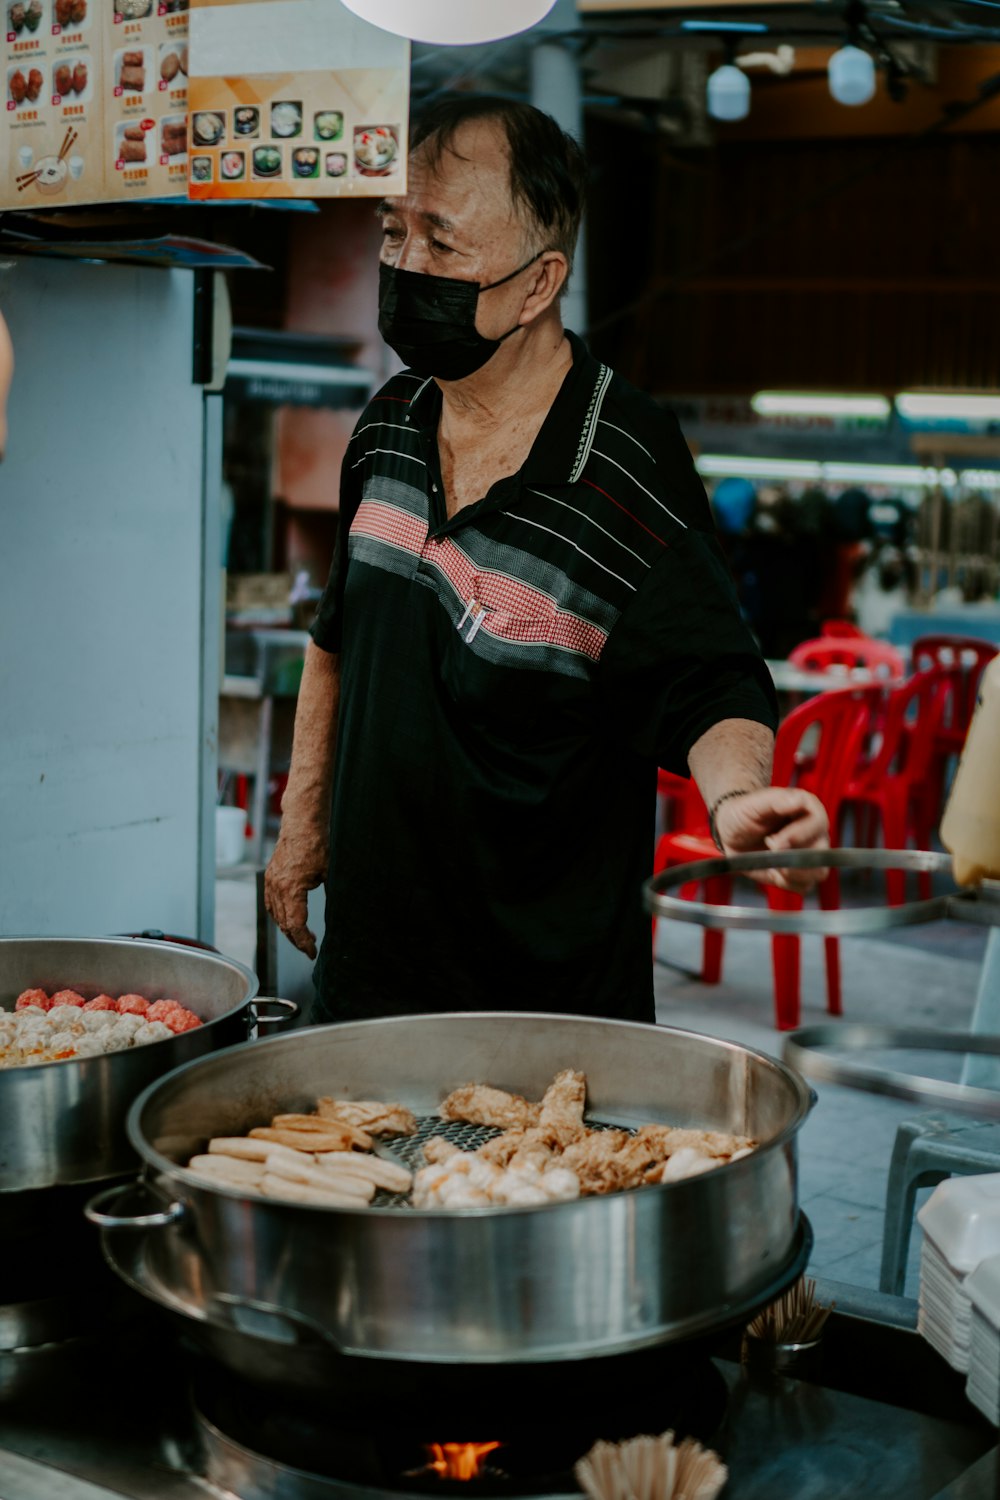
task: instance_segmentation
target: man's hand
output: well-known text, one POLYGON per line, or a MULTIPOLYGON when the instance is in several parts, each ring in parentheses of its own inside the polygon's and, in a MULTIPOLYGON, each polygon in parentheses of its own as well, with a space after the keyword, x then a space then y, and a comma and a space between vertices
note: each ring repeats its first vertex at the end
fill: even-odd
MULTIPOLYGON (((768 787, 728 798, 721 803, 716 814, 716 831, 727 855, 770 850, 774 852, 793 849, 824 849, 829 847, 829 828, 827 814, 821 801, 811 793, 795 788, 768 787)), ((801 893, 808 892, 823 880, 828 872, 825 868, 803 870, 763 870, 750 875, 758 882, 801 893)))
POLYGON ((326 836, 313 830, 299 831, 284 825, 265 875, 265 902, 267 909, 281 930, 296 947, 314 961, 317 953, 315 936, 308 926, 308 891, 322 884, 326 871, 326 836))

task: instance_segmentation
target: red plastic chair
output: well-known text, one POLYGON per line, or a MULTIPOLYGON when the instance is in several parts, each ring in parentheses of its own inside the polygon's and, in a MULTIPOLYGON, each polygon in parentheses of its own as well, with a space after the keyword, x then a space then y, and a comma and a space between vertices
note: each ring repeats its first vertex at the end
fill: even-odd
POLYGON ((975 707, 981 677, 986 665, 997 655, 997 646, 979 638, 942 634, 930 634, 915 639, 910 651, 914 671, 938 667, 947 671, 950 692, 935 739, 933 760, 928 775, 926 796, 932 810, 930 814, 935 824, 939 821, 943 807, 949 759, 961 754, 975 707))
MULTIPOLYGON (((838 827, 843 790, 863 757, 867 733, 881 703, 882 688, 871 686, 835 690, 818 696, 797 707, 782 721, 776 737, 773 778, 774 785, 799 786, 816 794, 824 802, 832 831, 838 827)), ((800 939, 795 935, 772 935, 772 961, 775 990, 776 1024, 779 1030, 794 1029, 800 1022, 800 939)), ((654 855, 654 874, 681 863, 714 857, 718 853, 708 831, 707 813, 702 827, 666 833, 658 840, 654 855)), ((725 934, 723 930, 705 929, 701 977, 704 983, 717 983, 721 976, 725 934)), ((838 939, 824 938, 827 979, 827 1004, 830 1015, 842 1014, 838 939)), ((729 904, 733 878, 722 874, 701 882, 703 900, 709 904, 729 904)), ((802 896, 767 885, 764 889, 771 910, 801 910, 802 896)), ((834 870, 816 891, 822 909, 839 908, 839 876, 834 870)), ((687 883, 678 893, 685 899, 693 898, 696 883, 687 883)))
POLYGON ((896 649, 887 643, 860 636, 847 638, 822 637, 801 643, 789 653, 789 662, 803 669, 826 672, 836 668, 849 669, 863 668, 880 677, 901 681, 906 675, 905 661, 896 649))
MULTIPOLYGON (((881 823, 885 849, 904 849, 911 838, 916 849, 929 849, 934 826, 934 803, 926 794, 934 760, 936 739, 944 711, 952 693, 947 669, 936 668, 918 673, 889 692, 877 744, 870 759, 860 766, 845 786, 841 808, 841 822, 848 811, 854 812, 858 841, 875 842, 862 834, 861 807, 868 807, 881 823)), ((886 873, 887 900, 892 907, 905 901, 905 871, 889 869, 886 873)), ((932 896, 930 873, 918 873, 919 893, 924 900, 932 896)))
POLYGON ((862 629, 852 622, 844 619, 831 619, 822 621, 820 629, 822 638, 851 639, 870 639, 862 629))

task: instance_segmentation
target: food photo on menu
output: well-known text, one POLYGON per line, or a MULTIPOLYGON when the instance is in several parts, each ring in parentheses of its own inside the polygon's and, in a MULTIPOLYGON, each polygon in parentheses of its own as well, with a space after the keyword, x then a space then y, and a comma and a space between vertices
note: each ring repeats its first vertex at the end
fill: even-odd
POLYGON ((87 57, 74 56, 74 59, 56 65, 53 74, 53 93, 62 101, 77 103, 87 102, 92 96, 92 73, 87 57))
POLYGON ((159 76, 162 86, 182 86, 187 77, 188 57, 186 43, 171 41, 161 43, 159 50, 159 76))
POLYGON ((165 157, 178 157, 186 154, 188 149, 188 127, 186 114, 167 115, 162 119, 160 127, 161 143, 161 155, 165 157))
POLYGON ((115 160, 126 165, 144 165, 149 163, 151 159, 148 147, 148 131, 135 121, 124 121, 115 126, 115 160))
POLYGON ((389 176, 394 170, 399 151, 399 127, 386 125, 357 126, 354 131, 354 152, 355 168, 360 175, 368 177, 389 176))
POLYGON ((319 141, 335 141, 342 139, 344 126, 344 117, 342 112, 338 110, 326 110, 315 113, 314 118, 314 138, 319 141))
POLYGON ((129 21, 145 19, 153 12, 153 0, 112 0, 116 20, 129 21))
POLYGON ((45 14, 43 0, 15 0, 7 6, 8 26, 6 30, 16 38, 25 40, 44 31, 43 22, 45 14))
POLYGON ((195 112, 192 118, 192 138, 196 146, 205 147, 217 145, 223 140, 226 130, 226 121, 224 112, 208 111, 195 112))
POLYGON ((245 106, 234 109, 233 116, 233 129, 234 135, 249 139, 258 138, 260 134, 260 109, 252 106, 245 106))
POLYGON ((320 153, 317 148, 299 148, 292 151, 292 163, 293 175, 299 179, 310 179, 319 176, 319 165, 320 153))
POLYGON ((191 177, 192 181, 200 183, 210 182, 214 180, 213 161, 211 157, 206 155, 197 155, 192 157, 191 164, 191 177))
POLYGON ((254 177, 260 179, 272 179, 280 177, 282 173, 282 153, 279 148, 271 146, 263 146, 254 149, 252 161, 254 177))
POLYGON ((343 152, 330 152, 325 155, 325 171, 327 176, 331 178, 340 178, 346 174, 348 163, 347 155, 343 152))
POLYGON ((226 181, 239 181, 244 179, 246 175, 246 154, 242 151, 225 151, 220 158, 220 177, 226 181))
POLYGON ((279 101, 271 104, 271 135, 281 138, 291 138, 300 135, 302 130, 302 106, 300 102, 288 101, 279 101))
POLYGON ((88 23, 88 5, 87 0, 55 0, 53 16, 55 24, 59 26, 63 31, 80 28, 88 23))
POLYGON ((116 96, 123 94, 143 94, 151 84, 153 71, 152 64, 152 49, 148 47, 122 49, 115 53, 113 61, 113 87, 116 96))
POLYGON ((45 91, 45 75, 38 66, 26 67, 15 66, 8 69, 8 99, 13 102, 16 110, 30 108, 37 103, 45 91))

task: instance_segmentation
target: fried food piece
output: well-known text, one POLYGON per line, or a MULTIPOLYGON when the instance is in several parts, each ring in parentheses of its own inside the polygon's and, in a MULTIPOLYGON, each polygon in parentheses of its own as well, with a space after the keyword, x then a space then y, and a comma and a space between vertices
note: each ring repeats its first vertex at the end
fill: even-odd
POLYGON ((617 1130, 592 1131, 584 1137, 568 1146, 560 1158, 559 1165, 574 1171, 579 1179, 582 1193, 589 1195, 619 1190, 626 1187, 636 1186, 642 1179, 642 1168, 622 1157, 621 1152, 631 1139, 625 1131, 617 1130))
POLYGON ((216 1154, 252 1162, 261 1162, 266 1161, 269 1151, 277 1149, 272 1143, 252 1140, 244 1137, 223 1137, 210 1139, 207 1148, 208 1154, 216 1154))
POLYGON ((55 68, 54 77, 54 91, 62 97, 73 91, 73 70, 69 65, 63 64, 55 68))
MULTIPOLYGON (((136 141, 145 141, 146 133, 142 129, 140 125, 126 127, 123 133, 123 138, 127 140, 136 141)), ((149 1010, 149 1002, 146 1002, 146 1009, 149 1010)))
POLYGON ((162 128, 162 149, 165 155, 176 155, 185 153, 188 149, 187 140, 187 129, 185 125, 174 125, 164 124, 162 128))
POLYGON ((132 50, 123 52, 122 61, 123 66, 141 67, 144 65, 144 56, 142 50, 132 50))
POLYGON ((445 1118, 473 1124, 493 1126, 505 1130, 517 1128, 525 1129, 538 1124, 542 1107, 521 1097, 489 1086, 473 1084, 457 1089, 447 1096, 440 1106, 439 1113, 445 1118))
POLYGON ((9 94, 15 104, 20 105, 25 99, 27 92, 27 81, 22 71, 17 69, 10 76, 8 83, 9 94))
POLYGON ((549 1133, 560 1147, 564 1147, 585 1134, 583 1119, 586 1097, 586 1077, 581 1071, 565 1070, 557 1075, 544 1094, 541 1104, 539 1126, 542 1131, 549 1133))
POLYGON ((297 1161, 276 1153, 264 1164, 269 1174, 326 1191, 334 1191, 357 1199, 359 1204, 369 1202, 375 1195, 375 1184, 370 1180, 342 1172, 329 1171, 304 1159, 297 1161))
POLYGON ((73 24, 79 25, 85 20, 87 12, 87 5, 86 0, 71 0, 71 20, 73 24))
POLYGON ((121 87, 124 91, 142 93, 145 89, 145 67, 125 65, 123 61, 119 81, 121 87))
POLYGON ((462 1149, 458 1146, 442 1137, 435 1136, 424 1143, 423 1152, 426 1162, 430 1164, 437 1164, 445 1162, 462 1149))
MULTIPOLYGON (((10 29, 19 35, 24 28, 26 17, 26 6, 18 0, 18 3, 11 5, 9 12, 9 17, 10 29)), ((57 9, 60 2, 60 0, 57 0, 57 9)))
POLYGON ((21 992, 15 1003, 14 1011, 20 1011, 27 1007, 37 1007, 44 1011, 51 1009, 52 1004, 47 993, 38 987, 21 992))
POLYGON ((160 71, 160 76, 164 81, 169 82, 177 75, 180 70, 180 61, 176 52, 172 51, 164 56, 161 62, 160 71))
POLYGON ((340 1121, 360 1127, 374 1135, 414 1135, 418 1129, 416 1117, 410 1110, 398 1103, 389 1104, 377 1101, 338 1100, 327 1096, 318 1100, 317 1112, 324 1119, 340 1121))
POLYGON ((354 1152, 350 1153, 329 1153, 317 1159, 318 1168, 324 1171, 351 1175, 368 1180, 376 1186, 391 1192, 399 1193, 408 1191, 412 1184, 412 1173, 398 1163, 388 1161, 381 1157, 354 1152))
POLYGON ((139 141, 123 139, 120 145, 119 152, 121 160, 127 163, 144 163, 147 159, 145 140, 139 141))
POLYGON ((87 65, 82 62, 78 62, 74 67, 72 80, 74 92, 81 95, 86 90, 88 79, 88 72, 87 65))
POLYGON ((661 1159, 682 1148, 693 1148, 708 1156, 729 1160, 737 1151, 742 1152, 755 1147, 757 1143, 748 1137, 725 1133, 661 1125, 646 1125, 637 1131, 633 1141, 660 1155, 661 1159))
POLYGON ((44 79, 40 70, 36 68, 32 68, 28 75, 26 91, 26 97, 31 102, 37 101, 41 92, 44 83, 44 79))
POLYGON ((363 1201, 356 1196, 333 1187, 325 1189, 308 1184, 298 1183, 274 1174, 266 1173, 260 1185, 261 1190, 267 1197, 326 1207, 336 1207, 356 1210, 364 1206, 363 1201))
POLYGON ((369 1150, 373 1143, 371 1137, 351 1126, 345 1125, 337 1127, 331 1121, 329 1128, 324 1132, 312 1130, 306 1131, 268 1127, 257 1127, 249 1132, 251 1138, 271 1141, 300 1150, 312 1152, 322 1152, 336 1150, 349 1150, 356 1145, 369 1150))
MULTIPOLYGON (((505 1167, 524 1140, 528 1132, 523 1129, 514 1129, 506 1132, 486 1142, 474 1153, 489 1164, 505 1167)), ((427 1156, 427 1145, 424 1149, 427 1156)))
POLYGON ((187 1170, 212 1181, 220 1181, 232 1186, 258 1186, 262 1180, 265 1172, 265 1164, 217 1154, 201 1154, 192 1157, 187 1166, 187 1170))

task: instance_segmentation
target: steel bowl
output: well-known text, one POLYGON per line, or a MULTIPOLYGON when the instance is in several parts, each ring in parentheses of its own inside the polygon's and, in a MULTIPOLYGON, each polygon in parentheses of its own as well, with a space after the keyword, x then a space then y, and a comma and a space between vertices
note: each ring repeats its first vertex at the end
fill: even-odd
MULTIPOLYGON (((276 1024, 278 1017, 258 1014, 257 981, 251 969, 221 955, 168 942, 123 938, 0 938, 0 1007, 11 1010, 19 993, 34 986, 49 990, 72 987, 89 999, 104 991, 115 995, 132 991, 177 999, 202 1018, 204 1025, 173 1039, 104 1056, 0 1069, 0 1194, 4 1195, 0 1236, 32 1213, 35 1192, 115 1177, 134 1170, 136 1159, 124 1127, 131 1102, 153 1081, 181 1064, 244 1041, 258 1024, 276 1024)), ((291 1002, 268 1000, 290 1017, 297 1009, 291 1002)))
MULTIPOLYGON (((556 1015, 480 1013, 392 1018, 313 1029, 189 1063, 147 1089, 129 1115, 129 1136, 146 1165, 146 1192, 137 1205, 115 1188, 87 1209, 102 1229, 114 1264, 116 1236, 131 1229, 142 1235, 141 1265, 131 1257, 129 1280, 156 1300, 218 1334, 238 1334, 271 1349, 291 1347, 376 1360, 480 1364, 552 1361, 616 1354, 709 1332, 775 1282, 796 1259, 798 1133, 814 1098, 799 1074, 771 1057, 731 1043, 670 1028, 556 1015), (474 1080, 538 1098, 557 1071, 572 1066, 588 1077, 588 1119, 629 1128, 656 1121, 752 1135, 760 1148, 741 1160, 684 1181, 538 1207, 495 1207, 462 1212, 387 1206, 348 1211, 280 1203, 189 1178, 180 1168, 213 1135, 240 1135, 278 1113, 312 1109, 319 1095, 400 1100, 421 1117, 434 1117, 445 1093, 474 1080)), ((236 1343, 219 1337, 220 1358, 236 1343)))

